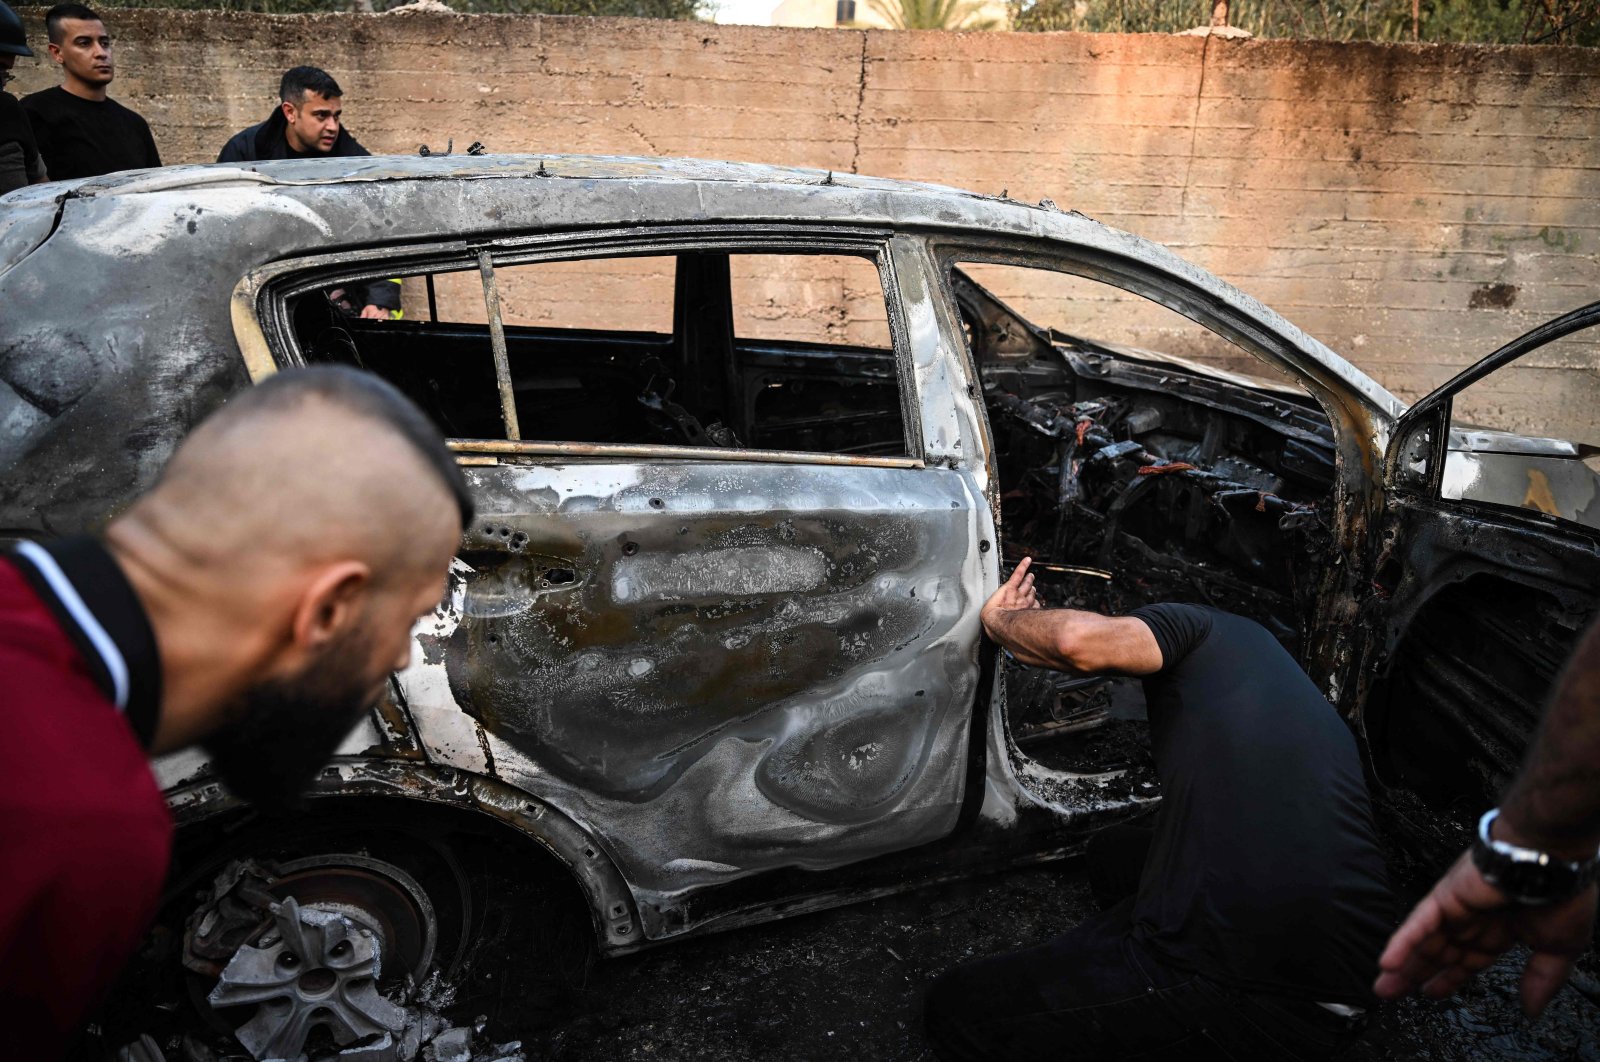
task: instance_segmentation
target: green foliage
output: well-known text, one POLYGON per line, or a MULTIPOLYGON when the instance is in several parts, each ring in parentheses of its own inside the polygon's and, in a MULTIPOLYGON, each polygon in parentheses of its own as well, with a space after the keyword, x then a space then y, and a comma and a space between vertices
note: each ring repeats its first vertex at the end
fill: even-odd
MULTIPOLYGON (((1600 46, 1600 0, 1419 0, 1416 38, 1422 41, 1503 44, 1538 43, 1600 46)), ((1228 23, 1264 38, 1400 41, 1412 39, 1413 18, 1412 0, 1231 0, 1228 23)), ((1014 29, 1032 31, 1073 30, 1103 32, 1175 32, 1210 23, 1210 0, 1010 0, 1008 5, 1014 29)))
POLYGON ((981 4, 965 0, 867 0, 868 6, 882 17, 894 29, 988 30, 996 28, 994 20, 977 18, 981 4))
MULTIPOLYGON (((704 19, 709 13, 706 0, 444 0, 452 10, 464 13, 498 13, 632 17, 685 20, 704 19)), ((359 0, 99 0, 93 6, 108 8, 167 8, 195 10, 245 11, 278 14, 341 12, 360 10, 384 11, 402 5, 406 0, 369 0, 364 4, 359 0)))

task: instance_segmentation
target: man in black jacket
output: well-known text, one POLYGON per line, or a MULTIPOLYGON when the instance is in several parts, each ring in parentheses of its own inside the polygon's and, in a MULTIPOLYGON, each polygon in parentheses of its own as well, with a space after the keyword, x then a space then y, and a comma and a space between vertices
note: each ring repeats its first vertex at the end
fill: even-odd
MULTIPOLYGON (((265 121, 245 129, 231 137, 218 156, 218 163, 231 163, 306 158, 367 156, 371 154, 342 125, 342 89, 331 75, 317 67, 301 66, 288 70, 280 81, 280 105, 265 121)), ((383 280, 349 290, 329 294, 334 301, 367 319, 387 319, 401 315, 400 282, 383 280)))
POLYGON ((286 72, 280 82, 280 103, 267 120, 236 133, 227 143, 216 160, 220 163, 306 158, 366 156, 370 154, 342 125, 342 90, 333 77, 321 69, 309 66, 298 66, 286 72))

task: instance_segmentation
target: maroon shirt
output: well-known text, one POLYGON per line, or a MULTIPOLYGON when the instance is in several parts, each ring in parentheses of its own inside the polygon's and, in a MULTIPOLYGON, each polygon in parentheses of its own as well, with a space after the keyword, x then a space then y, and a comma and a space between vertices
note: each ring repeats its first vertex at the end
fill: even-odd
POLYGON ((172 822, 143 750, 159 713, 160 673, 153 632, 134 592, 109 554, 94 540, 80 537, 41 547, 27 542, 0 557, 0 1018, 10 1058, 57 1059, 131 955, 156 911, 171 849, 172 822))

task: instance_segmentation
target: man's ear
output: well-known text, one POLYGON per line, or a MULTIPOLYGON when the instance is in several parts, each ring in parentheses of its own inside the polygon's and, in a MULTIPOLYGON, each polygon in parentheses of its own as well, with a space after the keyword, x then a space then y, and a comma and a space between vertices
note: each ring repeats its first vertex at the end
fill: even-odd
POLYGON ((64 60, 60 46, 52 41, 46 46, 51 59, 59 65, 64 64, 64 60))
POLYGON ((370 587, 372 575, 368 565, 354 560, 331 563, 319 571, 303 592, 294 613, 292 630, 295 647, 303 651, 316 652, 357 625, 362 613, 365 595, 370 587))
POLYGON ((294 104, 288 101, 281 101, 280 108, 284 117, 292 125, 296 115, 296 108, 294 104))

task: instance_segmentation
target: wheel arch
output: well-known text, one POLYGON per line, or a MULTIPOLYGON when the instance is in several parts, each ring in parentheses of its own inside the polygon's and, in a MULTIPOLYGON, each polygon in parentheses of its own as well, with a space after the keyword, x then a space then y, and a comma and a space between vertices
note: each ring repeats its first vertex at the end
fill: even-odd
MULTIPOLYGON (((604 954, 619 954, 646 944, 632 891, 604 846, 575 820, 546 801, 497 779, 451 767, 381 758, 358 757, 336 759, 319 773, 304 795, 313 806, 345 796, 419 802, 489 817, 537 844, 568 870, 587 902, 598 949, 604 954)), ((176 784, 164 793, 178 829, 188 828, 244 806, 212 777, 176 784)))

